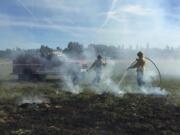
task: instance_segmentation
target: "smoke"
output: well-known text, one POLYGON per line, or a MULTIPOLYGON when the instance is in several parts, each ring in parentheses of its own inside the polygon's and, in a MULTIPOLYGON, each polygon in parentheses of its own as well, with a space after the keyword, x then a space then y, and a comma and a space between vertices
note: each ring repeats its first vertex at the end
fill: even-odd
POLYGON ((143 94, 150 95, 164 96, 168 95, 168 92, 164 89, 159 88, 161 87, 154 87, 150 86, 152 87, 143 87, 140 89, 143 94))
POLYGON ((137 83, 133 84, 135 85, 130 84, 126 86, 125 87, 126 91, 129 93, 136 93, 141 94, 150 95, 165 96, 169 94, 166 89, 163 88, 163 89, 160 87, 161 83, 161 77, 157 70, 153 65, 153 64, 147 61, 145 62, 147 63, 144 73, 144 77, 143 77, 145 84, 144 86, 140 87, 137 86, 137 83))
POLYGON ((145 72, 144 76, 144 80, 146 84, 144 85, 146 86, 144 86, 139 89, 141 91, 139 92, 147 95, 154 95, 161 96, 165 96, 169 94, 167 91, 167 90, 160 88, 161 87, 156 85, 160 85, 161 82, 160 77, 156 70, 154 70, 150 68, 148 68, 145 72), (156 82, 156 84, 152 84, 154 83, 156 82))
POLYGON ((116 71, 114 70, 116 65, 115 61, 113 62, 114 61, 108 62, 107 60, 107 64, 102 71, 102 79, 99 85, 99 89, 96 91, 99 93, 108 92, 113 94, 116 95, 120 96, 125 94, 125 92, 124 91, 120 89, 119 85, 113 78, 114 74, 119 74, 118 71, 116 71))
POLYGON ((38 96, 34 95, 35 96, 28 96, 22 97, 22 98, 18 103, 18 105, 27 104, 36 104, 49 103, 50 102, 49 99, 42 96, 38 96))
POLYGON ((179 77, 180 75, 180 69, 179 71, 180 63, 180 59, 174 59, 170 58, 172 59, 161 60, 157 60, 157 63, 159 64, 157 64, 162 74, 162 75, 166 76, 179 77))
POLYGON ((144 81, 148 83, 150 83, 154 80, 155 80, 159 77, 154 71, 150 70, 149 70, 147 71, 146 72, 144 77, 144 81))
POLYGON ((93 91, 98 94, 101 94, 105 92, 113 94, 118 96, 122 96, 127 93, 139 93, 149 95, 166 95, 168 94, 166 90, 159 87, 156 87, 159 85, 160 77, 158 74, 157 69, 154 67, 152 63, 148 62, 147 63, 145 72, 144 76, 144 80, 147 84, 143 87, 139 87, 137 86, 136 77, 136 71, 134 70, 127 71, 126 68, 119 64, 123 64, 115 60, 106 60, 104 55, 103 59, 108 64, 102 68, 101 75, 101 79, 100 83, 96 84, 93 84, 93 79, 95 78, 96 74, 94 69, 91 70, 87 72, 88 68, 90 67, 93 62, 92 58, 94 58, 99 54, 92 49, 89 51, 87 50, 83 52, 84 57, 83 60, 76 60, 72 58, 65 55, 63 56, 64 61, 60 69, 63 74, 61 77, 64 83, 63 90, 72 92, 73 93, 77 94, 84 91, 84 90, 89 89, 93 91), (87 65, 87 67, 83 69, 83 64, 87 65))
MULTIPOLYGON (((59 86, 65 91, 68 91, 72 93, 77 94, 82 92, 88 89, 89 90, 93 91, 98 94, 101 94, 105 92, 115 94, 113 95, 121 96, 127 93, 137 93, 155 95, 166 95, 168 94, 165 89, 162 89, 159 87, 160 77, 154 65, 149 61, 147 61, 146 66, 144 77, 146 84, 144 87, 138 87, 136 80, 136 70, 126 70, 130 62, 120 61, 112 59, 106 59, 106 56, 102 54, 103 59, 107 64, 102 68, 101 75, 101 79, 99 84, 93 84, 93 81, 96 75, 95 69, 88 70, 99 54, 96 49, 90 48, 92 49, 85 49, 82 53, 82 57, 69 56, 64 54, 55 56, 49 60, 45 60, 45 58, 34 56, 30 59, 26 58, 26 63, 34 63, 34 59, 41 59, 43 65, 45 63, 45 67, 46 72, 52 73, 56 73, 62 81, 59 86)), ((30 102, 34 101, 39 102, 36 98, 32 100, 30 99, 26 100, 26 102, 30 102)), ((160 64, 162 63, 157 63, 160 64)))
POLYGON ((93 48, 89 50, 85 50, 83 53, 84 58, 81 60, 77 60, 71 57, 69 57, 65 55, 64 56, 59 58, 62 62, 63 63, 60 67, 59 69, 62 74, 60 74, 60 78, 64 81, 63 90, 72 92, 73 93, 77 94, 87 89, 87 87, 99 94, 106 92, 112 93, 120 95, 121 94, 123 94, 123 91, 120 90, 118 84, 113 81, 112 76, 114 71, 115 62, 112 62, 103 67, 101 74, 101 79, 100 83, 96 84, 93 84, 93 81, 96 75, 94 69, 93 69, 89 71, 88 70, 96 58, 97 54, 98 55, 96 51, 93 48), (85 85, 86 87, 83 86, 85 85), (63 58, 63 62, 62 60, 63 58))

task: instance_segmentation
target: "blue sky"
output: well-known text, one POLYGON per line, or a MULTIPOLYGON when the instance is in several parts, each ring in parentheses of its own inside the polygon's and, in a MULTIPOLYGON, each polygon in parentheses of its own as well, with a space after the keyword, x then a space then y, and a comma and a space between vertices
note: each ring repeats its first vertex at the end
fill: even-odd
POLYGON ((0 49, 17 47, 24 48, 38 48, 42 44, 48 45, 55 48, 57 46, 64 48, 69 41, 77 41, 85 45, 92 43, 112 45, 117 46, 123 44, 127 46, 132 45, 136 46, 137 44, 144 47, 148 43, 153 47, 164 47, 168 45, 175 47, 180 46, 180 0, 1 0, 0 7, 0 49))

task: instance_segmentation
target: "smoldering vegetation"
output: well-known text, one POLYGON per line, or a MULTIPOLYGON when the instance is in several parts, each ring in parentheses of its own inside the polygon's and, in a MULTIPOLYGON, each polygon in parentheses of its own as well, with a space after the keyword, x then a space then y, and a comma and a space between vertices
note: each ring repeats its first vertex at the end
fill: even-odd
POLYGON ((70 42, 67 47, 63 49, 59 47, 55 49, 50 48, 47 46, 42 45, 40 49, 23 50, 19 48, 15 50, 6 49, 6 52, 10 55, 2 55, 5 57, 13 58, 13 65, 17 68, 13 68, 16 75, 18 75, 19 79, 26 80, 30 80, 34 78, 43 80, 46 76, 50 74, 54 74, 58 76, 61 80, 60 85, 64 90, 69 91, 73 93, 77 93, 81 92, 88 87, 98 93, 109 92, 119 96, 128 93, 159 94, 166 95, 167 93, 165 89, 161 88, 160 79, 164 76, 174 76, 178 77, 179 58, 180 58, 179 54, 180 50, 179 48, 173 49, 175 48, 166 47, 165 49, 149 48, 147 45, 147 48, 142 48, 138 47, 134 50, 132 47, 126 48, 122 45, 117 47, 111 46, 90 44, 89 46, 85 47, 77 42, 70 42), (136 59, 136 54, 139 50, 143 51, 146 57, 153 59, 159 69, 161 74, 158 73, 156 68, 150 61, 146 60, 145 80, 147 83, 146 87, 138 88, 136 84, 136 74, 135 70, 129 71, 126 70, 129 65, 136 59), (101 82, 96 86, 92 86, 92 81, 95 76, 94 70, 87 72, 88 69, 96 58, 100 54, 103 58, 103 59, 107 64, 102 70, 101 82), (23 73, 26 73, 26 76, 22 76, 23 73))
POLYGON ((15 135, 22 134, 30 135, 51 134, 77 135, 86 134, 99 135, 103 134, 113 135, 120 134, 124 135, 141 134, 179 134, 180 104, 179 98, 180 82, 178 78, 178 55, 168 55, 169 51, 178 52, 178 49, 174 50, 170 49, 167 54, 167 49, 141 49, 145 53, 145 56, 153 60, 161 72, 161 83, 159 74, 156 68, 150 61, 146 60, 145 77, 146 85, 140 88, 137 86, 136 77, 136 70, 127 70, 127 68, 136 58, 136 54, 140 49, 135 50, 130 48, 115 47, 100 45, 92 45, 85 47, 78 43, 71 42, 66 49, 57 48, 53 49, 46 46, 41 46, 41 49, 27 50, 9 50, 10 55, 5 57, 1 60, 0 93, 0 132, 3 134, 11 134, 15 135), (95 76, 95 70, 93 69, 88 71, 89 68, 99 54, 102 55, 103 59, 107 64, 102 69, 101 80, 99 84, 95 85, 92 82, 95 76), (33 71, 24 73, 33 73, 32 77, 19 80, 18 75, 19 71, 12 75, 13 67, 12 60, 23 57, 22 63, 15 62, 16 66, 26 70, 34 64, 37 68, 29 68, 33 71), (36 77, 45 73, 46 76, 43 80, 36 77))
POLYGON ((56 135, 54 134, 71 135, 87 134, 98 135, 104 134, 113 135, 119 135, 148 134, 178 134, 180 129, 179 125, 180 113, 180 108, 176 105, 168 101, 168 99, 164 97, 146 96, 134 94, 130 94, 126 95, 122 98, 117 97, 110 94, 105 93, 100 95, 94 94, 96 93, 85 92, 75 95, 71 93, 65 92, 61 92, 61 96, 51 98, 49 103, 33 104, 28 105, 24 104, 20 106, 15 105, 13 102, 5 103, 1 102, 0 105, 1 110, 0 117, 1 115, 0 121, 1 125, 0 130, 2 134, 25 134, 32 135, 36 134, 38 135, 43 134, 56 135))

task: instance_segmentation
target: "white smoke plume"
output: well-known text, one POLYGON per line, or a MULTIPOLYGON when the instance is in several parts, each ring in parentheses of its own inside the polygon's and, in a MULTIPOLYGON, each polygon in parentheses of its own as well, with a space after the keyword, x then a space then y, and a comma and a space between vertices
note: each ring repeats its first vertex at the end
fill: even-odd
MULTIPOLYGON (((71 92, 75 94, 81 93, 82 92, 87 89, 89 89, 99 94, 106 92, 114 94, 119 96, 123 95, 127 93, 137 93, 155 95, 165 95, 169 94, 165 90, 160 88, 158 84, 160 78, 158 74, 157 70, 151 62, 147 61, 144 77, 146 84, 145 86, 141 88, 137 86, 136 77, 136 71, 135 69, 127 71, 126 69, 129 65, 131 62, 127 60, 121 60, 107 59, 105 54, 99 54, 101 55, 102 55, 103 59, 107 64, 102 69, 101 80, 99 84, 95 85, 92 82, 95 77, 95 70, 93 69, 87 72, 87 71, 96 58, 99 53, 94 49, 93 48, 91 49, 84 49, 82 58, 74 58, 74 57, 63 54, 59 56, 53 57, 50 61, 42 59, 41 61, 45 61, 48 70, 51 70, 47 72, 57 73, 59 74, 59 78, 63 81, 60 86, 62 90, 71 92), (58 63, 59 60, 62 63, 58 66, 55 66, 54 68, 48 63, 58 63), (156 81, 158 82, 158 83, 154 85, 155 80, 156 81), (82 65, 86 65, 85 69, 82 65)), ((157 66, 161 68, 163 67, 163 63, 157 62, 157 66)), ((41 59, 40 55, 38 58, 41 59)), ((36 101, 38 100, 33 100, 36 101)))
POLYGON ((37 104, 48 103, 51 101, 49 99, 42 96, 39 96, 35 95, 33 96, 26 96, 22 97, 22 98, 18 103, 18 105, 27 104, 37 104))
POLYGON ((130 78, 134 78, 134 80, 136 80, 135 71, 136 70, 128 71, 128 72, 124 69, 124 74, 123 76, 121 70, 122 72, 122 67, 118 67, 117 61, 113 60, 106 60, 104 55, 104 61, 106 61, 107 65, 103 67, 101 76, 101 80, 99 84, 95 85, 92 82, 95 76, 95 72, 92 68, 92 70, 88 72, 86 71, 91 65, 95 59, 91 59, 96 57, 98 54, 95 52, 91 50, 93 52, 87 51, 84 52, 85 59, 83 60, 75 60, 72 58, 65 56, 64 57, 65 62, 64 60, 63 66, 60 67, 60 69, 63 74, 64 87, 62 88, 65 90, 77 94, 84 91, 87 87, 91 89, 93 91, 99 94, 106 92, 114 94, 119 96, 123 95, 127 93, 137 93, 153 95, 166 95, 168 94, 165 89, 161 89, 160 87, 154 86, 152 85, 153 81, 158 80, 159 82, 159 77, 157 71, 153 66, 152 63, 147 64, 147 68, 145 71, 144 79, 146 83, 147 84, 143 87, 138 87, 136 81, 133 82, 133 84, 131 80, 128 80, 127 76, 133 76, 130 78), (83 64, 86 63, 88 67, 87 69, 83 70, 82 69, 82 64, 83 64), (74 83, 73 78, 77 76, 78 80, 77 84, 74 83), (121 78, 116 80, 114 79, 114 75, 119 76, 123 77, 121 78), (126 80, 126 83, 122 82, 126 80), (75 76, 73 75, 75 72, 75 76))

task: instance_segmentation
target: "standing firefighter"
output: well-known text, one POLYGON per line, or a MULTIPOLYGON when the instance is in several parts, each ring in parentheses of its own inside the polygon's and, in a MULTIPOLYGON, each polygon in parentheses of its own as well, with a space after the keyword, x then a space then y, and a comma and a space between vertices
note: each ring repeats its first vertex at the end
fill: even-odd
POLYGON ((98 55, 96 60, 94 62, 89 69, 89 70, 93 68, 95 68, 96 75, 95 78, 94 78, 92 83, 95 84, 99 83, 101 79, 101 76, 102 66, 105 66, 106 64, 106 62, 102 60, 102 56, 100 55, 98 55))
POLYGON ((136 68, 137 74, 137 80, 138 86, 143 86, 145 84, 144 79, 143 75, 144 77, 144 67, 146 62, 145 62, 143 53, 141 52, 139 52, 137 53, 138 59, 137 58, 135 64, 133 64, 127 69, 136 68))

